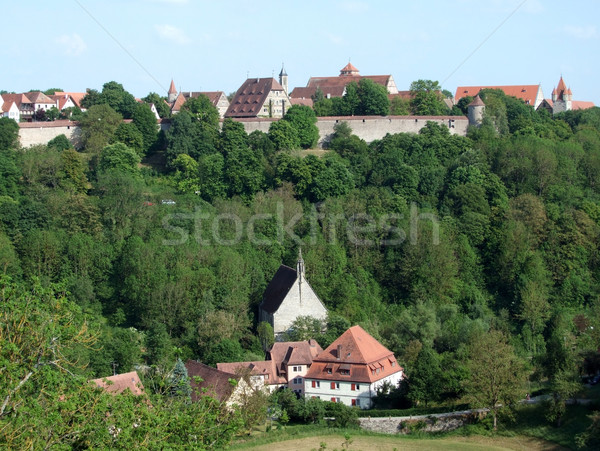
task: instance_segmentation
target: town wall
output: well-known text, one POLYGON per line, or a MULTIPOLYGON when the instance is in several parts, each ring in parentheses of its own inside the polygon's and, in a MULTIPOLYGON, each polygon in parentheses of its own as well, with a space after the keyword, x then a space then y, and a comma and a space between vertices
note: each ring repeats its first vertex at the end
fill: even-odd
POLYGON ((35 145, 46 144, 51 140, 62 134, 64 134, 77 148, 81 143, 81 129, 78 123, 66 120, 60 120, 49 122, 42 122, 20 123, 19 140, 22 147, 26 148, 35 145))
MULTIPOLYGON (((407 133, 417 133, 429 122, 434 122, 448 128, 451 134, 466 136, 469 123, 467 117, 461 116, 352 116, 348 117, 319 117, 316 125, 319 130, 319 146, 323 147, 334 132, 335 125, 346 121, 355 135, 368 142, 383 138, 386 134, 407 133)), ((46 143, 60 134, 65 134, 77 148, 81 141, 81 132, 77 123, 69 121, 53 121, 55 122, 31 123, 20 123, 20 142, 23 147, 46 143)), ((267 133, 272 122, 278 120, 274 118, 253 118, 249 119, 234 119, 244 125, 245 131, 249 134, 256 130, 267 133)), ((160 129, 164 131, 169 130, 170 122, 166 120, 160 120, 160 129)))

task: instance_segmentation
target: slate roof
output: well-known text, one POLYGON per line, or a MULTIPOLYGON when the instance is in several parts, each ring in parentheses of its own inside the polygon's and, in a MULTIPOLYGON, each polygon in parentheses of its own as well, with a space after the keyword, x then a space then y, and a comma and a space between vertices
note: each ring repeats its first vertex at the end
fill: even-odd
POLYGON ((308 379, 322 379, 334 381, 346 381, 372 383, 402 370, 391 351, 386 348, 358 325, 350 328, 339 337, 326 349, 315 358, 311 367, 304 377, 308 379), (348 370, 347 375, 340 370, 348 370))
POLYGON ((281 98, 285 99, 285 91, 281 84, 273 78, 248 78, 238 90, 227 111, 224 117, 254 117, 258 116, 268 96, 271 91, 281 91, 283 94, 281 98))
POLYGON ((275 313, 279 308, 297 278, 297 271, 294 269, 285 265, 281 265, 271 281, 269 283, 263 295, 263 299, 260 305, 261 309, 271 314, 275 313))
POLYGON ((231 382, 232 380, 239 381, 240 377, 232 373, 225 372, 211 367, 200 362, 192 360, 188 360, 185 364, 189 376, 191 380, 192 394, 192 401, 196 401, 203 396, 210 396, 221 402, 227 401, 230 397, 235 389, 235 385, 231 382), (200 383, 193 378, 200 377, 200 383))
POLYGON ((115 394, 121 393, 128 389, 135 395, 140 395, 144 394, 144 388, 136 371, 115 375, 108 377, 95 379, 91 381, 99 387, 110 393, 115 394))
POLYGON ((523 100, 527 104, 535 107, 538 93, 541 89, 541 85, 515 85, 511 86, 462 86, 457 88, 455 96, 455 102, 458 102, 461 98, 469 96, 475 97, 482 89, 498 89, 503 91, 506 95, 515 97, 523 100))

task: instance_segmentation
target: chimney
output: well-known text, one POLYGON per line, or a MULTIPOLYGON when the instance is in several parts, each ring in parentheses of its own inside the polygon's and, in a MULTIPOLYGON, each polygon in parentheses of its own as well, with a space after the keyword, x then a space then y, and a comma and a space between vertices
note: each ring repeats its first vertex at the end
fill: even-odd
POLYGON ((337 348, 337 360, 341 360, 342 349, 342 345, 338 345, 337 348))

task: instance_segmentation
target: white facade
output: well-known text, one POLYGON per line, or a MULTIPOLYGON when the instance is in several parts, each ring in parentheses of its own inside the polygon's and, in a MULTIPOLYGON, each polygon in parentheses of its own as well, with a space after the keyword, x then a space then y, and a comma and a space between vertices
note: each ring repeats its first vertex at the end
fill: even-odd
POLYGON ((305 397, 315 397, 324 401, 341 402, 348 406, 355 406, 364 409, 368 409, 372 407, 373 399, 377 394, 377 389, 387 382, 396 388, 402 379, 403 373, 402 370, 372 383, 357 382, 349 381, 341 381, 309 379, 305 379, 304 386, 305 397))
POLYGON ((295 320, 300 316, 308 316, 322 320, 326 320, 327 316, 327 310, 305 278, 302 272, 300 277, 295 281, 277 311, 273 316, 273 328, 276 336, 281 334, 287 331, 295 320))

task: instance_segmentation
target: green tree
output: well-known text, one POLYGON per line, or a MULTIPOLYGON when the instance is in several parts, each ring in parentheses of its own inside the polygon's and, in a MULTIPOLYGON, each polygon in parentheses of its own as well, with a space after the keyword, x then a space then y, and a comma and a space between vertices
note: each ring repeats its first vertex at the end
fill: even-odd
POLYGON ((130 175, 137 176, 139 175, 139 169, 140 157, 135 151, 129 148, 124 143, 117 143, 105 147, 101 152, 98 167, 99 172, 115 171, 130 175))
POLYGON ((47 143, 48 148, 52 148, 58 151, 61 151, 74 148, 73 147, 73 146, 66 136, 63 134, 61 134, 51 140, 47 143))
POLYGON ((259 337, 263 351, 266 352, 271 349, 274 343, 274 334, 273 327, 268 322, 260 322, 257 328, 257 333, 259 337))
POLYGON ((108 145, 114 134, 122 121, 122 116, 107 104, 98 104, 90 107, 85 113, 80 121, 82 132, 82 143, 87 152, 98 154, 102 149, 108 145))
POLYGON ((153 149, 156 143, 158 136, 158 127, 156 118, 154 114, 147 103, 137 104, 132 114, 133 123, 141 133, 143 138, 143 154, 147 153, 153 149))
POLYGON ((515 354, 513 347, 509 344, 506 336, 498 330, 492 330, 473 338, 469 346, 469 357, 467 363, 467 367, 469 371, 469 376, 464 382, 466 396, 471 405, 478 407, 488 407, 493 414, 493 428, 497 431, 497 414, 499 410, 512 405, 522 397, 524 384, 526 380, 526 375, 523 363, 515 354))
POLYGON ((118 143, 122 143, 136 152, 140 156, 144 154, 144 143, 142 134, 134 124, 130 122, 122 122, 118 127, 110 141, 111 144, 118 143))
POLYGON ((19 133, 19 127, 16 121, 7 117, 0 117, 0 150, 3 150, 15 148, 17 146, 19 133))
POLYGON ((298 135, 298 132, 294 126, 288 121, 279 120, 270 124, 268 135, 277 150, 291 150, 300 148, 300 139, 298 135))
POLYGON ((358 84, 358 95, 360 102, 357 113, 361 115, 376 115, 387 116, 390 111, 390 102, 387 89, 383 86, 378 84, 367 78, 362 78, 358 84))
POLYGON ((187 401, 191 401, 192 387, 191 389, 190 380, 187 370, 182 360, 178 358, 170 376, 170 391, 172 396, 177 396, 182 398, 187 401))
POLYGON ((411 99, 410 101, 411 113, 415 115, 439 115, 448 114, 448 108, 443 102, 443 95, 441 92, 441 87, 437 81, 427 80, 418 80, 411 83, 410 87, 411 99))
POLYGON ((315 147, 319 137, 319 131, 316 125, 317 119, 314 110, 307 106, 299 105, 293 105, 286 113, 282 119, 289 122, 293 125, 297 132, 301 148, 307 149, 315 147))
POLYGON ((437 353, 431 347, 423 347, 419 353, 414 367, 410 371, 409 376, 409 385, 408 398, 417 404, 424 402, 426 407, 430 401, 439 401, 443 390, 443 373, 437 353))
POLYGON ((142 99, 144 102, 150 105, 154 105, 158 113, 160 118, 169 118, 171 115, 169 108, 166 102, 166 98, 161 96, 156 93, 152 92, 142 99))

